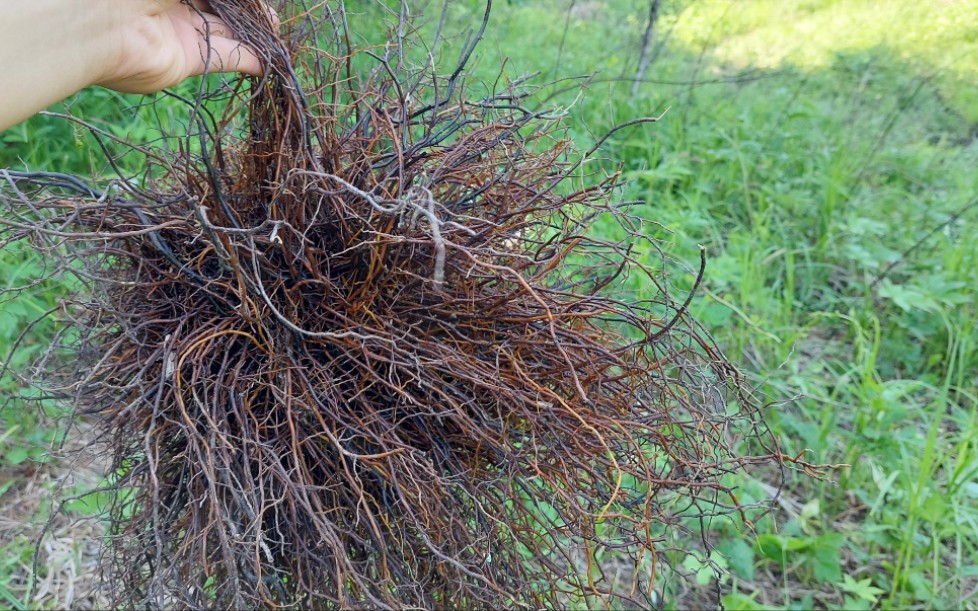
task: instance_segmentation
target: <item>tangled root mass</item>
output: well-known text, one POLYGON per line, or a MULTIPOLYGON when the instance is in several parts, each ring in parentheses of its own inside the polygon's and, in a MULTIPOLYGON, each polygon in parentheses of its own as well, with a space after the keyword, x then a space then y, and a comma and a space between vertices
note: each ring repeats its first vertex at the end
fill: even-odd
POLYGON ((258 0, 211 0, 211 6, 267 60, 266 77, 236 83, 218 118, 196 100, 183 153, 141 148, 152 168, 141 184, 116 179, 94 188, 71 176, 5 172, 6 240, 29 237, 86 286, 85 298, 63 306, 68 330, 45 363, 44 387, 96 422, 118 475, 110 514, 113 530, 103 566, 117 604, 203 608, 268 606, 407 608, 563 607, 570 604, 651 606, 650 587, 671 531, 685 532, 698 516, 738 511, 740 504, 721 479, 746 466, 783 461, 776 449, 738 457, 729 448, 738 435, 765 439, 764 429, 737 375, 667 291, 664 272, 647 266, 655 246, 614 195, 615 175, 584 188, 575 187, 584 160, 556 138, 557 120, 530 108, 518 84, 469 100, 463 87, 465 65, 479 36, 473 36, 448 74, 410 60, 403 21, 386 47, 354 50, 343 3, 283 2, 279 32, 258 0), (599 220, 624 240, 602 239, 589 230, 599 220), (725 405, 733 397, 742 409, 734 422, 725 405), (611 576, 608 558, 632 568, 611 576))

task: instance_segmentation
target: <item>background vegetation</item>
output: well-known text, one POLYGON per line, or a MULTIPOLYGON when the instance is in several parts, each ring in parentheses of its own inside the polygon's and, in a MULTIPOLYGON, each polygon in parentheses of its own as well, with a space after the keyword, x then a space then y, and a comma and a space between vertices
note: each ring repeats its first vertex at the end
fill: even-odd
MULTIPOLYGON (((730 609, 871 608, 978 608, 978 240, 978 2, 972 0, 664 0, 654 31, 651 65, 635 95, 631 91, 648 14, 648 0, 513 0, 498 3, 471 81, 492 84, 505 57, 509 76, 539 72, 538 82, 592 74, 586 89, 572 79, 542 90, 539 97, 568 113, 567 134, 585 149, 605 130, 632 117, 665 114, 659 124, 620 132, 603 147, 609 161, 588 166, 595 174, 612 170, 619 161, 629 182, 623 197, 644 201, 640 214, 654 223, 664 248, 695 265, 699 244, 707 248, 708 268, 693 311, 769 400, 768 418, 790 453, 810 449, 816 462, 851 464, 824 482, 791 475, 778 499, 777 510, 749 527, 725 519, 712 523, 719 545, 708 557, 723 570, 718 574, 692 555, 679 563, 690 578, 659 583, 665 608, 685 607, 719 592, 730 609)), ((38 602, 25 600, 34 537, 51 504, 46 491, 75 486, 67 465, 47 453, 57 434, 38 423, 38 408, 17 398, 21 384, 12 376, 0 379, 5 405, 0 420, 0 607, 62 606, 90 566, 91 528, 81 533, 64 520, 40 575, 48 587, 38 602)), ((109 170, 94 138, 62 119, 40 116, 0 135, 0 166, 104 176, 109 170)), ((133 141, 156 139, 160 126, 179 125, 179 105, 89 90, 68 103, 72 113, 133 141)), ((5 356, 30 320, 53 307, 65 287, 45 283, 0 306, 0 350, 5 356)), ((41 273, 43 258, 20 245, 0 251, 0 280, 11 287, 41 273)), ((457 0, 448 14, 447 32, 470 28, 484 6, 474 0, 457 0)), ((757 475, 735 482, 743 501, 770 496, 778 479, 757 475)), ((50 322, 31 329, 14 364, 22 369, 55 329, 50 322)), ((349 3, 365 25, 382 17, 382 7, 373 0, 349 3)), ((77 516, 95 513, 99 499, 89 496, 68 507, 77 516)), ((693 272, 670 279, 677 293, 692 288, 693 272)), ((117 162, 137 176, 140 160, 125 158, 117 162)))

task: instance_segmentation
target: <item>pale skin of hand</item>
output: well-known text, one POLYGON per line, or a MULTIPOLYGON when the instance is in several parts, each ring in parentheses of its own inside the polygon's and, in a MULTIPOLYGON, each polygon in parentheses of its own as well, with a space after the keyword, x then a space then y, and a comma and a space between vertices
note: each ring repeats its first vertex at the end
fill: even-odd
POLYGON ((238 42, 230 28, 211 12, 206 0, 195 0, 189 5, 177 0, 2 0, 0 7, 0 129, 6 128, 86 87, 99 85, 127 93, 152 93, 177 84, 190 77, 205 73, 232 72, 261 76, 263 68, 260 60, 249 47, 238 42))

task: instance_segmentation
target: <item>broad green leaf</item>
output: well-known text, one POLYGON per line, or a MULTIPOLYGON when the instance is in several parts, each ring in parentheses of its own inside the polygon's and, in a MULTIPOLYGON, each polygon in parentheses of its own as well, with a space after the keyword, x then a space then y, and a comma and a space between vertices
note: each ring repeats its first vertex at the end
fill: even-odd
POLYGON ((718 545, 718 549, 726 558, 731 569, 737 576, 749 581, 753 581, 755 574, 754 565, 755 557, 754 548, 740 538, 736 539, 728 539, 721 541, 718 545))
POLYGON ((815 579, 820 582, 838 582, 841 578, 841 549, 845 540, 844 536, 839 533, 830 533, 815 537, 810 551, 813 561, 815 579))
POLYGON ((757 537, 756 547, 762 555, 781 564, 787 563, 790 552, 801 551, 810 547, 811 543, 808 538, 800 538, 770 534, 764 534, 757 537))

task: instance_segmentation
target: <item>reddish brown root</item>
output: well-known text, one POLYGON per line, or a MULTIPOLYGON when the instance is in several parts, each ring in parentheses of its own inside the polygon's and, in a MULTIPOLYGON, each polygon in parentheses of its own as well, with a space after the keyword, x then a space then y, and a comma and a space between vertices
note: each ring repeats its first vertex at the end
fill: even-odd
POLYGON ((72 355, 52 362, 46 386, 96 418, 119 475, 106 568, 117 603, 206 607, 482 608, 628 604, 647 607, 657 551, 671 530, 688 528, 692 518, 740 509, 723 477, 750 464, 780 461, 778 451, 745 458, 729 450, 735 435, 767 436, 735 372, 662 286, 662 271, 642 264, 642 252, 655 248, 625 207, 615 205, 613 177, 581 191, 571 187, 578 168, 566 143, 551 140, 555 123, 530 109, 517 88, 466 100, 460 80, 470 48, 447 78, 400 59, 400 45, 374 51, 372 76, 347 75, 348 61, 370 59, 348 47, 342 4, 283 6, 283 34, 275 34, 258 0, 211 0, 211 6, 268 60, 268 76, 238 89, 223 118, 195 115, 196 151, 176 158, 157 151, 154 179, 142 189, 116 182, 95 190, 69 177, 7 174, 5 233, 47 244, 91 290, 91 301, 70 307, 72 338, 54 348, 72 355), (636 578, 615 581, 601 571, 607 557, 632 563, 636 578), (601 239, 588 230, 599 220, 626 238, 619 242, 601 239), (741 429, 726 415, 728 399, 739 401, 741 429))

